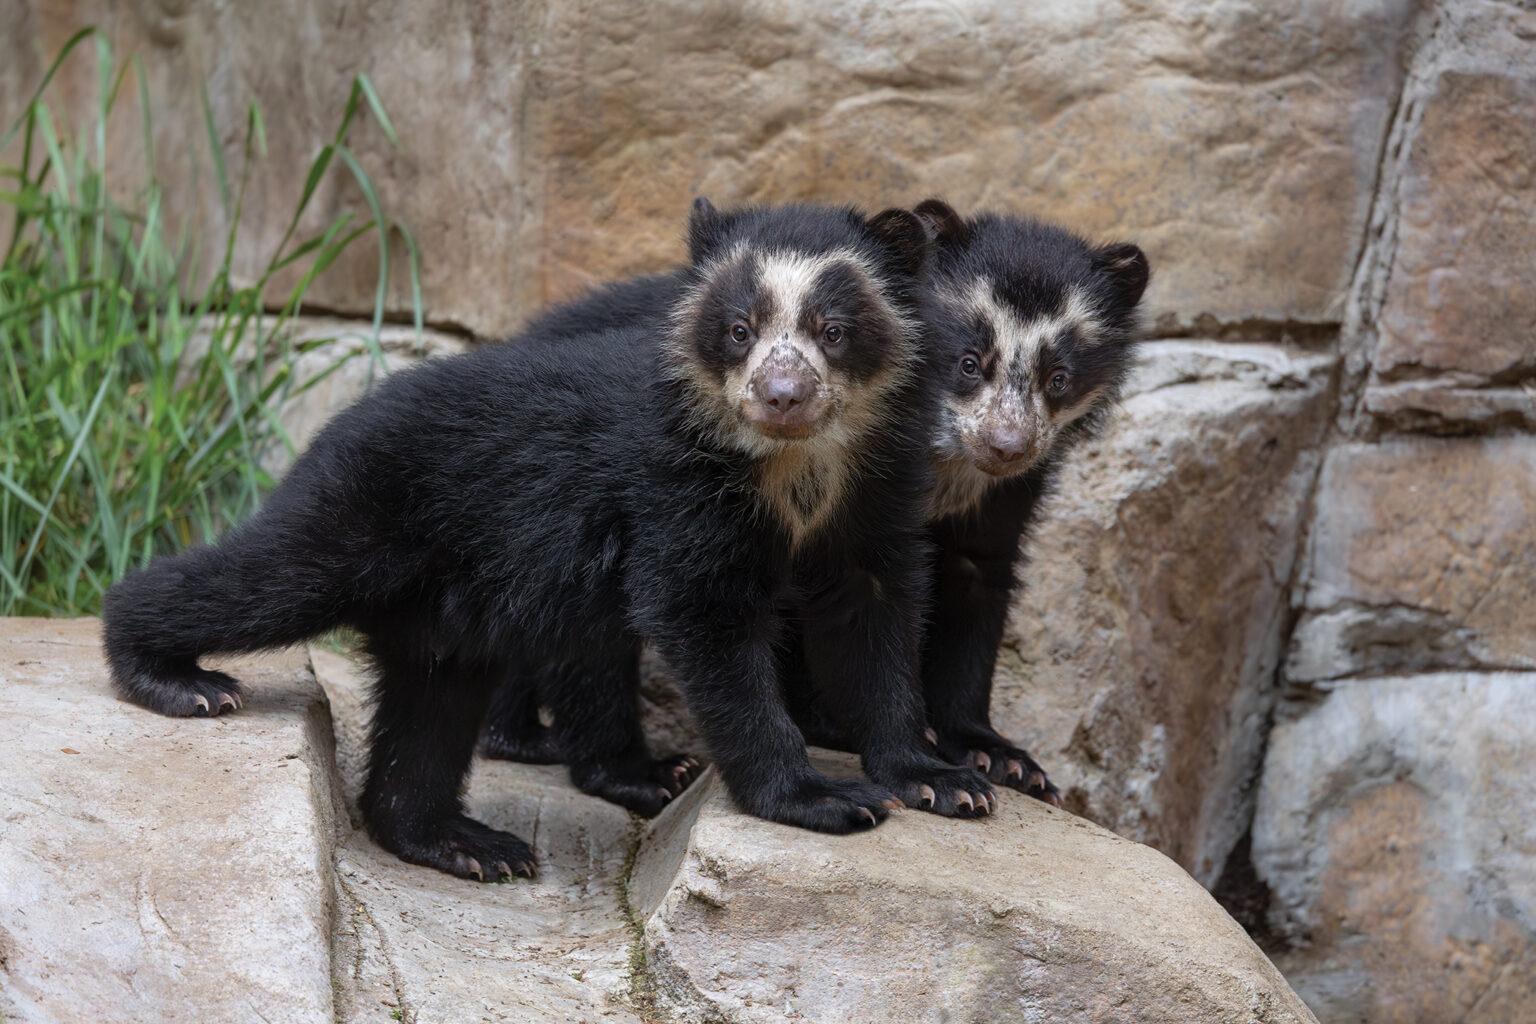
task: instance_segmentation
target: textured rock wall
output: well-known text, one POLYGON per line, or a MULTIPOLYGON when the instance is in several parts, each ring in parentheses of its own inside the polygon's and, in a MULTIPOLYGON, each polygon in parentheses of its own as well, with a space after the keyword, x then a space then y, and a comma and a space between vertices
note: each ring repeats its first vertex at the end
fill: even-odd
MULTIPOLYGON (((1029 586, 1013 616, 998 678, 998 720, 1030 744, 1064 784, 1071 809, 1164 851, 1209 886, 1231 866, 1273 890, 1266 930, 1287 950, 1281 963, 1324 1020, 1513 1019, 1536 1011, 1515 982, 1536 943, 1536 892, 1474 833, 1529 851, 1528 811, 1496 784, 1500 771, 1529 771, 1532 743, 1518 714, 1487 719, 1480 708, 1520 709, 1536 678, 1536 455, 1536 128, 1536 11, 1496 0, 1256 2, 819 3, 806 0, 325 5, 0 0, 9 35, 0 64, 0 115, 8 121, 50 52, 81 23, 99 23, 149 68, 159 149, 178 216, 201 231, 223 228, 201 144, 200 81, 221 124, 239 125, 247 102, 263 104, 271 156, 252 179, 246 274, 282 234, 308 160, 330 134, 352 73, 369 72, 400 130, 398 149, 367 125, 353 139, 389 208, 421 241, 427 318, 440 326, 499 336, 540 305, 602 279, 674 262, 687 199, 854 199, 872 206, 943 194, 956 204, 1043 213, 1092 234, 1136 239, 1153 259, 1152 335, 1122 415, 1072 467, 1034 542, 1029 586)), ((372 307, 375 256, 359 250, 311 295, 344 316, 372 307)), ((365 384, 362 366, 287 412, 301 436, 365 384)), ((646 684, 653 731, 683 741, 691 730, 661 672, 646 684)), ((61 76, 60 102, 80 109, 94 77, 84 60, 61 76)), ((315 223, 362 201, 341 183, 318 197, 315 223)), ((135 155, 139 128, 131 115, 114 127, 113 152, 135 155)))
POLYGON ((1269 926, 1289 948, 1278 961, 1323 1021, 1510 1021, 1536 1015, 1536 832, 1528 788, 1536 737, 1536 436, 1536 318, 1531 275, 1536 259, 1536 13, 1528 5, 1468 2, 1436 5, 1422 17, 1382 164, 1378 195, 1340 338, 1346 361, 1339 411, 1317 488, 1307 553, 1295 596, 1298 616, 1283 670, 1283 697, 1265 759, 1252 840, 1254 868, 1271 890, 1269 926))
POLYGON ((1288 582, 1330 406, 1333 357, 1298 353, 1276 345, 1169 341, 1147 344, 1122 412, 1106 435, 1075 460, 1033 542, 1026 589, 1012 616, 996 682, 995 721, 1049 765, 1071 809, 1167 852, 1207 884, 1214 882, 1251 816, 1252 792, 1284 640, 1288 582))
MULTIPOLYGON (((1404 0, 1292 4, 1167 2, 909 4, 896 11, 878 1, 742 0, 541 3, 223 4, 162 0, 57 4, 4 0, 9 66, 0 72, 0 107, 9 117, 51 53, 81 24, 98 24, 149 68, 160 163, 183 216, 199 218, 216 239, 224 227, 203 150, 201 82, 220 125, 243 126, 248 103, 262 104, 269 153, 248 194, 247 260, 265 257, 285 229, 309 159, 332 134, 351 74, 367 71, 390 110, 403 144, 392 150, 376 129, 361 130, 354 142, 394 215, 412 228, 428 256, 424 285, 432 319, 502 334, 538 305, 596 281, 675 260, 680 214, 697 191, 725 202, 802 198, 892 204, 942 192, 959 205, 1047 212, 1091 232, 1135 237, 1159 268, 1149 300, 1156 319, 1170 329, 1258 319, 1326 323, 1339 319, 1370 202, 1378 154, 1400 80, 1400 57, 1411 5, 1404 0)), ((350 313, 371 309, 375 263, 361 251, 311 297, 350 313)), ((96 79, 87 58, 67 68, 58 93, 76 106, 88 101, 96 79)), ((363 211, 356 190, 339 184, 318 198, 314 224, 344 206, 363 211)), ((130 100, 116 126, 117 149, 135 153, 140 128, 130 100)), ((224 138, 231 164, 239 166, 239 137, 224 138)))

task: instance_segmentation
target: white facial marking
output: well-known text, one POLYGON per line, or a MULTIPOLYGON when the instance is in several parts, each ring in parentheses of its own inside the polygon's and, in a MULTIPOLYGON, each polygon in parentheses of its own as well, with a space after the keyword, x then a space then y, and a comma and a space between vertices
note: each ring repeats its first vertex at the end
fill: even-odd
POLYGON ((892 412, 884 399, 911 374, 918 361, 918 324, 894 303, 874 268, 861 254, 847 249, 812 255, 790 252, 755 253, 743 244, 701 268, 701 284, 675 310, 668 350, 672 369, 700 399, 694 421, 721 442, 758 460, 758 481, 764 509, 784 526, 794 547, 830 520, 842 501, 868 445, 867 438, 892 412), (813 297, 815 283, 827 269, 841 264, 849 266, 864 282, 868 300, 881 308, 892 335, 881 340, 886 349, 886 366, 872 379, 856 384, 830 363, 817 337, 808 336, 799 324, 813 297), (717 380, 699 365, 687 341, 691 322, 701 314, 711 282, 724 271, 755 256, 758 286, 771 301, 769 322, 753 324, 754 343, 746 358, 717 380), (803 359, 821 379, 817 397, 828 405, 825 423, 812 437, 801 439, 771 437, 745 423, 741 410, 751 396, 750 381, 762 365, 775 358, 803 359))
POLYGON ((1015 310, 997 299, 989 279, 977 278, 959 301, 950 304, 960 306, 964 313, 984 318, 993 328, 1000 372, 1020 364, 1021 359, 1026 360, 1023 366, 1031 366, 1039 350, 1068 327, 1076 326, 1081 337, 1090 342, 1102 334, 1102 324, 1087 295, 1080 289, 1074 288, 1068 291, 1061 310, 1056 315, 1040 317, 1027 321, 1021 320, 1015 310))
POLYGON ((758 477, 763 503, 788 532, 792 550, 828 521, 843 499, 852 466, 845 449, 812 441, 774 453, 763 460, 758 477))
MULTIPOLYGON (((812 291, 820 276, 835 265, 849 265, 868 280, 873 278, 863 260, 851 252, 837 251, 823 254, 774 253, 759 258, 761 288, 769 300, 772 314, 767 322, 756 325, 759 342, 731 386, 746 388, 757 368, 772 359, 801 359, 810 365, 821 381, 817 398, 833 403, 841 412, 847 398, 818 340, 805 334, 799 323, 812 298, 812 291)), ((850 440, 841 418, 810 442, 787 448, 764 462, 759 478, 766 504, 788 531, 795 547, 822 525, 841 500, 850 471, 846 445, 850 440)))
POLYGON ((1058 410, 1051 414, 1051 420, 1056 429, 1062 429, 1093 411, 1102 396, 1102 389, 1094 389, 1084 395, 1077 401, 1071 405, 1058 410))
POLYGON ((830 400, 832 373, 825 355, 816 339, 805 335, 798 323, 811 297, 811 290, 819 275, 832 266, 853 261, 851 253, 835 252, 813 256, 791 253, 774 253, 759 259, 759 285, 771 302, 772 316, 769 322, 754 324, 757 340, 747 359, 727 374, 727 390, 739 402, 751 401, 750 382, 763 365, 773 360, 802 361, 810 366, 822 383, 818 388, 818 399, 830 400))
POLYGON ((1068 407, 1052 410, 1035 371, 1040 351, 1068 328, 1075 328, 1081 344, 1094 344, 1103 334, 1103 324, 1088 295, 1080 289, 1069 289, 1057 313, 1028 320, 1022 319, 1013 308, 998 299, 989 278, 977 278, 965 289, 948 297, 947 303, 958 315, 983 318, 993 333, 993 349, 982 357, 993 366, 992 375, 969 396, 948 398, 944 412, 945 424, 934 444, 938 458, 939 486, 933 501, 934 515, 953 514, 974 506, 990 486, 1005 478, 986 475, 971 462, 972 454, 985 450, 987 432, 996 424, 1012 424, 1034 439, 1034 459, 1020 465, 1014 476, 1048 453, 1062 429, 1093 410, 1101 394, 1095 390, 1068 407))

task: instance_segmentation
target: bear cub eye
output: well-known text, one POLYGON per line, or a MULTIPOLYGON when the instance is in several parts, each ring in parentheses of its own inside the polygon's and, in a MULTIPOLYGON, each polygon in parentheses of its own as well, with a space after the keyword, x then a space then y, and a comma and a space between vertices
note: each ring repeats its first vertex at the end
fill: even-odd
POLYGON ((1061 395, 1066 391, 1070 382, 1070 376, 1065 370, 1055 370, 1049 379, 1048 386, 1049 391, 1055 395, 1061 395))
POLYGON ((845 330, 840 324, 832 323, 825 326, 822 333, 824 343, 829 346, 836 346, 842 342, 845 336, 845 330))
POLYGON ((961 373, 967 377, 975 377, 979 375, 981 370, 980 363, 975 355, 968 353, 961 357, 960 364, 959 363, 961 373))
POLYGON ((741 322, 737 322, 730 328, 730 336, 737 344, 745 344, 751 340, 751 332, 747 325, 741 322))

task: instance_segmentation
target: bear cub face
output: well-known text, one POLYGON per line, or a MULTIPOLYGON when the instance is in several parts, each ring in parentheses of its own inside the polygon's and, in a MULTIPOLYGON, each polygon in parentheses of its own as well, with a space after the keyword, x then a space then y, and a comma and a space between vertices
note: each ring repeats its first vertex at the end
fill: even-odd
POLYGON ((934 446, 939 465, 938 514, 950 514, 970 506, 992 483, 1023 475, 1047 461, 1073 433, 1073 427, 1112 402, 1130 369, 1137 307, 1150 275, 1143 251, 1127 243, 1096 248, 1066 231, 1019 217, 982 216, 966 221, 939 200, 928 200, 916 208, 936 243, 930 298, 930 320, 938 326, 935 350, 946 385, 934 446))
POLYGON ((694 392, 702 425, 723 445, 756 457, 771 456, 798 445, 848 450, 880 418, 887 400, 917 367, 920 337, 909 299, 928 244, 921 224, 910 212, 893 210, 868 219, 850 210, 844 218, 797 217, 794 208, 769 213, 749 208, 723 215, 702 199, 696 202, 690 224, 691 267, 687 294, 674 312, 667 351, 673 368, 694 392))

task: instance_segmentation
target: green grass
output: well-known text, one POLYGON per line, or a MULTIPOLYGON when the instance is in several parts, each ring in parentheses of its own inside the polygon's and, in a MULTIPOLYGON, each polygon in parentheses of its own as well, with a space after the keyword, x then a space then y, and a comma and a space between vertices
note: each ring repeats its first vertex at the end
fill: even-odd
POLYGON ((312 161, 285 235, 254 280, 235 281, 230 264, 242 245, 239 232, 247 181, 264 154, 264 125, 258 108, 248 108, 238 168, 229 166, 205 95, 206 159, 230 225, 212 274, 204 273, 194 245, 172 235, 156 174, 151 117, 142 68, 131 62, 119 68, 104 38, 86 29, 66 43, 19 118, 0 135, 0 153, 20 153, 19 164, 0 167, 0 200, 13 223, 0 266, 0 614, 94 614, 111 582, 156 554, 210 539, 250 513, 273 482, 261 467, 261 454, 289 441, 272 413, 282 401, 325 375, 298 381, 293 366, 300 352, 287 329, 313 282, 345 251, 358 244, 376 243, 379 262, 371 351, 378 360, 377 330, 383 318, 391 238, 400 238, 408 254, 417 327, 421 324, 418 256, 410 233, 387 218, 372 182, 346 140, 365 114, 394 142, 394 129, 367 78, 357 78, 340 109, 337 131, 312 161), (94 49, 97 73, 96 109, 82 126, 61 125, 48 106, 48 84, 65 60, 86 60, 94 49), (112 167, 105 126, 124 93, 136 92, 148 163, 124 174, 112 167), (305 213, 323 180, 344 173, 366 202, 368 217, 343 214, 312 235, 299 231, 305 213), (129 200, 113 200, 129 183, 148 180, 129 200), (188 295, 187 280, 207 281, 188 295))

